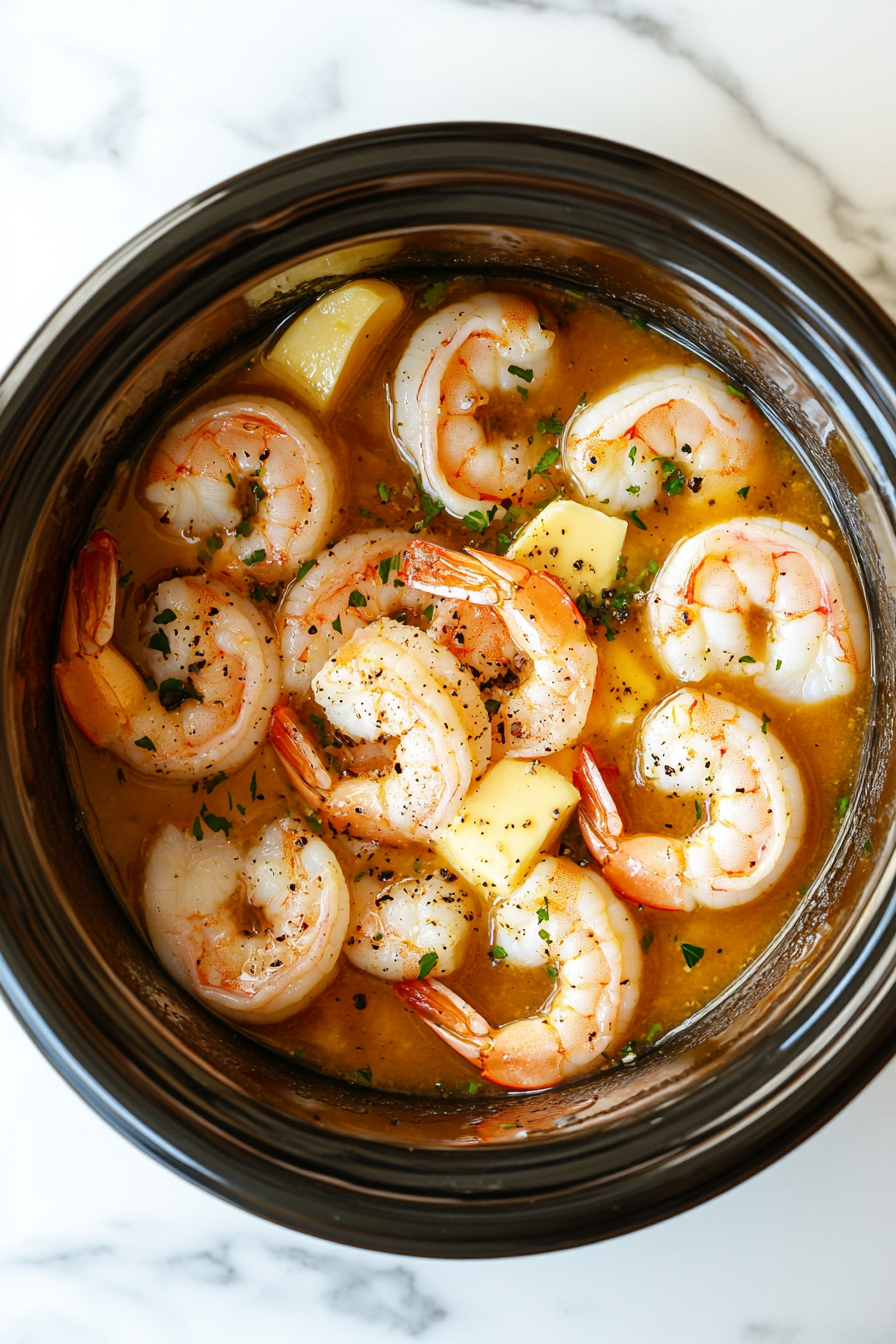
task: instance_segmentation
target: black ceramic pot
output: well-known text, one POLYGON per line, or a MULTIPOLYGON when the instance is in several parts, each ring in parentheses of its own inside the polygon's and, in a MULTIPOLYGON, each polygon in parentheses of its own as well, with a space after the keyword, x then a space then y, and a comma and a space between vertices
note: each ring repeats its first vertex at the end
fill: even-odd
POLYGON ((424 1255, 489 1256, 553 1249, 625 1232, 688 1207, 758 1170, 825 1121, 882 1065, 896 1046, 891 744, 896 646, 887 574, 895 574, 896 331, 867 295, 805 240, 753 204, 683 168, 622 146, 551 130, 502 125, 443 125, 383 132, 322 146, 266 164, 186 204, 136 239, 91 276, 36 336, 0 385, 3 745, 0 976, 4 993, 38 1046, 98 1113, 169 1167, 248 1210, 303 1231, 362 1246, 424 1255), (266 1051, 208 1013, 172 984, 132 926, 97 865, 66 782, 51 674, 63 579, 112 468, 221 358, 254 344, 285 315, 348 274, 413 272, 435 277, 473 268, 500 277, 542 277, 591 291, 671 335, 735 377, 803 455, 849 542, 871 615, 877 700, 865 741, 863 775, 826 870, 775 943, 739 983, 636 1064, 547 1093, 498 1100, 406 1098, 327 1080, 266 1051))

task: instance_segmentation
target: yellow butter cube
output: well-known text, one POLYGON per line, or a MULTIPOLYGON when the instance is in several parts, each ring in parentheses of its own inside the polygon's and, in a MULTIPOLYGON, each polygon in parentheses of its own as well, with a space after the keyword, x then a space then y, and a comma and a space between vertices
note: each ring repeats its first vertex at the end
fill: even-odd
POLYGON ((633 724, 660 696, 664 682, 648 652, 636 653, 618 638, 612 642, 601 642, 599 672, 585 733, 612 731, 633 724))
POLYGON ((396 322, 404 307, 404 298, 396 286, 381 280, 362 280, 349 283, 320 299, 291 323, 267 357, 267 364, 293 385, 301 397, 319 411, 327 410, 337 390, 343 391, 360 372, 363 366, 377 351, 385 334, 396 322))
POLYGON ((491 900, 508 894, 522 882, 539 857, 561 833, 581 798, 575 787, 557 771, 536 762, 505 758, 492 767, 449 822, 433 834, 430 842, 447 864, 491 900))
POLYGON ((508 556, 537 570, 542 569, 561 579, 575 599, 585 591, 598 598, 602 589, 610 587, 615 581, 618 561, 625 540, 627 522, 608 516, 595 509, 571 500, 558 500, 547 505, 528 525, 509 549, 508 556))

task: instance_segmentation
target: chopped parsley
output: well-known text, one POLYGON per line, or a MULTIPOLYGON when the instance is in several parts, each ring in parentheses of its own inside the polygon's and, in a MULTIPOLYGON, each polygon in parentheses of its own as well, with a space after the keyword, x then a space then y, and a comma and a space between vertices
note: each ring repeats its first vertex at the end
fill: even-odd
POLYGON ((867 855, 871 854, 873 850, 873 843, 871 839, 867 838, 864 843, 863 848, 863 853, 867 855))
POLYGON ((546 968, 547 974, 552 981, 557 981, 558 973, 556 966, 550 963, 546 968))
POLYGON ((378 495, 382 503, 387 504, 389 503, 391 495, 390 487, 384 481, 379 481, 376 487, 378 495))
POLYGON ((247 810, 245 806, 238 802, 236 804, 237 809, 243 817, 246 815, 246 810, 247 810))
POLYGON ((446 289, 446 282, 442 281, 433 281, 428 285, 424 291, 420 301, 420 306, 431 310, 437 307, 441 302, 444 296, 446 289))
POLYGON ((551 447, 543 453, 535 467, 527 473, 527 479, 531 479, 534 475, 543 474, 550 470, 558 460, 560 456, 560 450, 555 447, 551 447))
POLYGON ((633 443, 627 454, 630 462, 630 464, 634 465, 637 453, 637 446, 633 443))
POLYGON ((506 950, 502 947, 495 945, 490 950, 489 954, 492 959, 496 961, 505 959, 507 956, 506 950))
POLYGON ((168 657, 171 651, 168 637, 163 630, 158 630, 148 639, 148 647, 161 653, 163 657, 168 657))
POLYGON ((512 539, 506 533, 500 532, 496 539, 496 550, 498 555, 505 555, 512 544, 512 539))
POLYGON ((338 634, 342 634, 341 618, 337 616, 331 623, 332 629, 338 633, 338 634))
POLYGON ((228 775, 224 771, 220 771, 210 779, 207 778, 204 782, 206 794, 211 794, 213 790, 228 779, 228 775))
POLYGON ((250 783, 250 796, 253 802, 255 801, 257 796, 257 785, 256 772, 253 772, 250 783))
POLYGON ((513 376, 523 380, 528 384, 531 384, 535 372, 531 369, 524 369, 515 365, 510 365, 508 368, 508 373, 513 376))
POLYGON ((251 483, 251 489, 256 498, 260 502, 266 498, 266 492, 258 480, 253 480, 251 483))
POLYGON ((480 1084, 472 1081, 467 1084, 467 1092, 471 1095, 475 1095, 479 1091, 480 1084))
POLYGON ((367 519, 371 517, 371 511, 366 509, 362 507, 358 507, 358 514, 363 518, 367 519))
POLYGON ((368 1066, 357 1070, 357 1080, 362 1083, 368 1085, 372 1084, 372 1071, 368 1066))
POLYGON ((253 566, 266 560, 266 551, 263 549, 258 549, 242 558, 243 562, 246 566, 253 566))
POLYGON ((842 819, 845 815, 848 809, 850 801, 850 797, 842 797, 839 801, 837 807, 837 813, 838 819, 842 819))
POLYGON ((757 661, 752 656, 748 655, 742 655, 738 660, 740 664, 753 664, 757 661))
POLYGON ((746 401, 745 393, 729 383, 725 385, 728 393, 736 397, 742 401, 746 401))
POLYGON ((434 607, 432 603, 424 609, 423 616, 426 621, 429 622, 432 620, 434 612, 434 607))
POLYGON ((358 590, 352 590, 348 599, 348 604, 350 608, 367 607, 367 598, 358 590))
POLYGON ((309 812, 305 818, 306 823, 311 831, 316 835, 320 836, 323 832, 323 824, 314 812, 309 812))
POLYGON ((176 620, 176 614, 172 609, 168 608, 163 611, 153 618, 153 623, 159 625, 166 625, 176 620))
POLYGON ((528 388, 521 386, 517 385, 516 389, 518 393, 523 401, 528 401, 529 393, 528 388))
POLYGON ((201 702, 203 698, 190 679, 185 682, 176 678, 166 678, 161 682, 158 692, 160 702, 167 711, 173 711, 179 708, 186 700, 191 699, 201 702))
POLYGON ((429 951, 419 958, 419 966, 418 979, 421 980, 427 977, 435 967, 438 961, 438 953, 434 951, 429 951))
POLYGON ((636 527, 641 530, 647 530, 646 525, 640 517, 636 509, 627 511, 627 516, 633 524, 636 527))
POLYGON ((588 396, 587 391, 582 393, 578 403, 577 402, 578 407, 583 407, 586 405, 588 396))
POLYGON ((782 664, 782 660, 778 659, 776 662, 775 672, 780 671, 782 664))
POLYGON ((302 581, 307 575, 318 563, 316 559, 312 559, 304 561, 296 574, 296 581, 302 581))
POLYGON ((648 929, 643 935, 640 941, 642 952, 646 954, 653 943, 655 938, 654 930, 648 929))
POLYGON ((750 489, 750 485, 747 485, 738 490, 737 493, 738 497, 743 500, 746 500, 748 494, 750 489))
POLYGON ((545 420, 539 418, 537 421, 537 432, 542 435, 559 436, 563 430, 563 422, 559 420, 555 415, 545 420))
POLYGON ((147 735, 135 741, 135 745, 147 751, 155 752, 157 749, 154 743, 147 735))
POLYGON ((662 487, 667 495, 674 496, 681 494, 685 483, 685 478, 680 468, 674 460, 669 458, 659 458, 663 478, 662 487))
POLYGON ((121 588, 125 588, 132 578, 133 576, 133 569, 125 574, 120 576, 118 582, 118 586, 121 588))
POLYGON ((634 496, 638 496, 640 493, 640 486, 636 485, 631 485, 626 488, 626 492, 634 496))
POLYGON ((254 525, 250 519, 245 519, 236 527, 235 531, 236 535, 242 538, 248 538, 254 530, 254 525))
POLYGON ((762 720, 761 731, 763 735, 767 735, 767 729, 768 725, 771 721, 770 717, 763 713, 762 716, 762 720))
POLYGON ((636 315, 629 318, 630 324, 640 330, 647 331, 648 329, 646 322, 639 316, 636 315))
POLYGON ((444 508, 443 502, 428 495, 424 490, 420 478, 415 478, 415 484, 418 494, 423 514, 423 518, 412 526, 411 531, 419 531, 427 527, 444 508))
POLYGON ((648 1044, 652 1043, 655 1037, 661 1034, 663 1030, 663 1027, 661 1023, 657 1022, 650 1027, 645 1038, 648 1044))
POLYGON ((234 480, 231 473, 227 472, 225 478, 228 482, 232 488, 236 488, 234 480))
POLYGON ((194 820, 192 827, 193 834, 197 841, 203 841, 204 835, 200 818, 197 816, 194 820))
POLYGON ((681 943, 681 950, 688 968, 691 969, 704 957, 704 949, 693 944, 687 943, 681 943))
POLYGON ((547 897, 544 897, 542 905, 537 908, 537 919, 539 923, 546 922, 549 918, 549 909, 547 897))
POLYGON ((311 714, 309 719, 315 726, 317 730, 319 744, 322 749, 326 749, 330 744, 326 729, 326 721, 322 716, 311 714))
POLYGON ((702 820, 702 809, 701 804, 699 800, 695 800, 695 807, 696 819, 698 822, 702 820))
POLYGON ((493 699, 489 699, 485 701, 485 708, 490 719, 500 710, 500 701, 493 699))
POLYGON ((227 836, 232 828, 233 824, 230 820, 210 813, 204 803, 199 813, 202 819, 211 831, 215 833, 222 832, 227 836))

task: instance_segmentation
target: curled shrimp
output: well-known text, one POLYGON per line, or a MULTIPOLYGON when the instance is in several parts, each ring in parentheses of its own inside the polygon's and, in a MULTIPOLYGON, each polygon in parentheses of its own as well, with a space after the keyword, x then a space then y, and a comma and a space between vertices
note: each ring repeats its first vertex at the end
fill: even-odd
POLYGON ((554 987, 542 1012, 493 1028, 479 1012, 444 985, 430 981, 406 981, 394 987, 401 999, 456 1051, 480 1069, 485 1079, 511 1089, 548 1088, 597 1064, 605 1052, 624 1039, 637 1004, 641 975, 641 953, 637 925, 600 875, 560 858, 543 858, 513 896, 505 898, 493 911, 495 934, 506 953, 505 965, 551 968, 554 987))
POLYGON ((673 548, 654 581, 646 603, 656 649, 667 670, 679 681, 698 682, 718 673, 752 677, 761 691, 789 702, 814 703, 850 693, 867 661, 867 629, 855 584, 837 551, 807 528, 777 519, 737 519, 682 540, 673 548))
POLYGON ((647 906, 688 911, 698 906, 722 909, 750 902, 770 887, 788 867, 804 838, 806 819, 805 801, 799 771, 783 747, 755 714, 706 693, 677 690, 645 717, 638 738, 636 768, 642 780, 672 797, 695 798, 699 825, 685 840, 665 835, 626 833, 618 810, 589 748, 584 748, 573 780, 580 792, 579 821, 584 838, 607 880, 621 895, 647 906))
POLYGON ((270 737, 294 784, 312 805, 320 808, 333 828, 359 838, 388 842, 422 840, 449 819, 484 771, 489 759, 488 718, 472 676, 423 632, 384 618, 357 631, 324 666, 312 682, 313 694, 331 726, 359 745, 347 757, 353 777, 333 778, 291 709, 280 705, 275 713, 270 737))
POLYGON ((308 697, 312 680, 338 648, 357 631, 382 616, 404 616, 427 605, 429 599, 397 579, 402 550, 413 541, 413 534, 383 529, 348 536, 318 556, 313 566, 292 584, 285 595, 279 618, 284 687, 302 698, 308 697))
POLYGON ((320 549, 336 525, 338 498, 336 469, 329 451, 306 417, 279 400, 245 397, 206 404, 169 429, 149 460, 142 496, 163 526, 188 541, 221 542, 213 562, 240 577, 261 583, 292 579, 301 563, 320 549))
POLYGON ((668 366, 637 377, 578 411, 566 425, 561 444, 563 466, 585 498, 616 514, 654 503, 664 482, 671 493, 711 491, 717 498, 730 495, 750 481, 749 474, 764 435, 756 412, 715 372, 698 366, 668 366))
POLYGON ((490 609, 490 621, 468 620, 462 611, 455 623, 438 623, 435 630, 464 661, 475 660, 477 670, 494 665, 501 655, 502 640, 494 619, 503 627, 520 656, 508 670, 521 673, 515 688, 489 687, 488 695, 499 705, 492 718, 493 755, 541 757, 575 743, 584 727, 597 677, 598 655, 581 616, 566 590, 554 577, 509 560, 479 552, 457 553, 424 541, 416 541, 405 550, 403 576, 417 589, 490 609))
POLYGON ((369 869, 351 888, 351 909, 345 949, 346 956, 356 967, 384 979, 395 981, 447 975, 460 967, 477 913, 477 902, 448 870, 385 881, 378 876, 376 869, 369 869))
POLYGON ((218 583, 185 576, 160 583, 147 603, 141 625, 141 661, 146 677, 113 644, 118 588, 118 547, 110 533, 98 530, 81 551, 69 579, 60 633, 60 660, 55 669, 57 688, 75 724, 91 742, 109 751, 143 773, 185 779, 239 767, 263 742, 280 687, 280 667, 274 636, 249 600, 218 583))
POLYGON ((490 390, 512 391, 521 384, 508 367, 524 365, 538 378, 549 369, 554 333, 542 329, 534 304, 519 295, 484 293, 475 298, 437 311, 418 327, 398 365, 394 381, 394 427, 401 454, 421 480, 425 491, 442 502, 451 515, 463 518, 479 500, 500 501, 518 494, 526 485, 528 471, 535 466, 539 453, 525 434, 514 438, 489 437, 475 412, 488 403, 490 390))
POLYGON ((328 846, 294 819, 271 822, 245 854, 230 840, 217 833, 199 840, 191 833, 166 824, 153 843, 146 865, 144 905, 148 931, 157 955, 174 978, 200 1000, 231 1018, 260 1024, 276 1022, 302 1009, 327 985, 335 972, 348 922, 349 896, 343 873, 328 846))

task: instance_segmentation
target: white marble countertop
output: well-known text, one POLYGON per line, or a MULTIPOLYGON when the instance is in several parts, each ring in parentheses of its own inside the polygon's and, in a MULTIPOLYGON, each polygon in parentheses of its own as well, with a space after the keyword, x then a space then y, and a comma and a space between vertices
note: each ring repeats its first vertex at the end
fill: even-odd
MULTIPOLYGON (((693 166, 743 191, 792 222, 851 271, 896 314, 896 78, 896 6, 886 0, 751 0, 749 6, 705 0, 272 0, 255 7, 232 0, 158 0, 146 7, 104 0, 0 1, 0 366, 4 365, 71 287, 118 245, 182 199, 268 157, 320 140, 388 125, 462 117, 540 122, 624 140, 693 166)), ((552 1337, 648 1344, 881 1344, 896 1339, 896 1160, 892 1143, 896 1063, 817 1136, 766 1172, 698 1210, 614 1242, 527 1260, 459 1263, 413 1260, 342 1249, 278 1229, 228 1207, 166 1172, 111 1131, 55 1075, 4 1008, 0 1007, 2 1183, 0 1198, 0 1339, 6 1344, 175 1344, 233 1336, 360 1344, 406 1336, 433 1341, 509 1339, 526 1344, 552 1337)))

